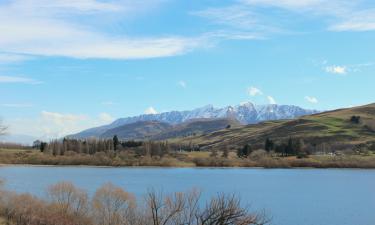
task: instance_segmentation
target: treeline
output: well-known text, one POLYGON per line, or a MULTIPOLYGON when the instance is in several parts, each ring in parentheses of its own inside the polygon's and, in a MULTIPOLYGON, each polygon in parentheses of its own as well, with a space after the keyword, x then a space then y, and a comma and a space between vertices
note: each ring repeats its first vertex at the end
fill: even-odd
MULTIPOLYGON (((309 145, 306 145, 302 139, 294 139, 291 137, 286 141, 281 141, 277 143, 272 140, 269 138, 265 139, 264 150, 268 153, 274 153, 279 156, 284 157, 292 156, 296 156, 299 158, 304 158, 308 157, 311 153, 313 146, 309 145)), ((255 150, 250 144, 246 144, 243 148, 239 148, 237 151, 237 156, 240 158, 245 158, 249 156, 255 150)))
POLYGON ((127 192, 122 189, 111 184, 106 184, 99 188, 91 199, 86 192, 76 187, 70 183, 62 182, 48 188, 46 199, 40 199, 29 194, 19 194, 0 189, 0 220, 3 216, 7 224, 20 225, 182 225, 263 225, 268 223, 264 214, 250 213, 247 208, 242 207, 239 199, 233 195, 218 195, 205 204, 201 200, 201 192, 194 190, 187 193, 177 193, 165 196, 154 191, 149 192, 145 197, 143 201, 137 201, 133 194, 127 192))
POLYGON ((199 147, 191 145, 171 144, 167 141, 120 141, 115 135, 112 139, 87 139, 83 140, 77 139, 69 139, 65 138, 62 140, 55 140, 48 142, 50 143, 45 142, 35 141, 33 147, 39 149, 42 153, 50 154, 56 156, 61 156, 66 155, 72 152, 80 154, 86 154, 93 155, 100 152, 109 153, 113 153, 127 151, 133 152, 135 156, 150 156, 152 157, 157 156, 162 157, 168 155, 173 152, 182 151, 195 151, 199 150, 199 147))

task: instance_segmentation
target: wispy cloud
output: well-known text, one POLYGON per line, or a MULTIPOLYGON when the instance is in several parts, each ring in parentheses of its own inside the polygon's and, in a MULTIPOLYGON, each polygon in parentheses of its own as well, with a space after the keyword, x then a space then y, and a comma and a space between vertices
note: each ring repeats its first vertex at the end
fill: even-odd
POLYGON ((318 99, 315 97, 310 96, 306 96, 305 99, 305 100, 309 102, 309 103, 316 104, 318 103, 318 99))
POLYGON ((247 89, 247 93, 251 96, 263 95, 263 92, 259 89, 256 87, 251 86, 252 87, 250 87, 247 89))
POLYGON ((253 6, 274 7, 294 12, 294 13, 305 14, 316 17, 322 21, 329 24, 327 28, 332 31, 364 31, 375 30, 375 8, 368 8, 368 1, 346 0, 301 0, 297 1, 291 0, 242 0, 242 2, 253 6))
POLYGON ((129 1, 112 1, 109 3, 93 0, 70 0, 66 1, 60 0, 56 1, 36 0, 18 0, 9 2, 0 3, 0 30, 4 30, 0 37, 0 50, 17 54, 25 54, 37 56, 58 56, 78 58, 134 59, 172 56, 182 54, 204 45, 204 38, 200 37, 185 37, 175 35, 159 37, 150 36, 142 37, 132 37, 127 35, 119 34, 115 35, 96 28, 96 24, 85 23, 76 18, 91 16, 100 16, 100 18, 112 17, 114 12, 121 16, 130 10, 137 10, 138 3, 131 1, 131 3, 124 4, 129 1))
POLYGON ((24 55, 16 54, 4 53, 0 53, 0 64, 15 63, 24 61, 32 59, 32 57, 24 55))
POLYGON ((13 108, 28 108, 33 107, 33 104, 27 103, 6 103, 4 104, 0 104, 0 106, 4 107, 13 108))
POLYGON ((261 36, 268 36, 275 33, 288 33, 299 32, 290 25, 306 19, 314 19, 322 24, 327 30, 334 31, 362 31, 375 30, 375 8, 368 9, 368 5, 366 1, 340 0, 252 0, 240 0, 233 4, 228 6, 213 8, 209 8, 205 10, 194 12, 195 15, 210 19, 214 23, 230 27, 242 31, 244 30, 254 32, 261 36), (265 13, 264 8, 277 10, 269 10, 265 13))
POLYGON ((351 73, 361 72, 364 69, 368 67, 371 67, 375 65, 375 63, 371 62, 366 62, 368 63, 364 63, 345 65, 327 65, 327 63, 323 64, 323 70, 328 73, 340 75, 345 75, 351 73))
POLYGON ((16 118, 7 120, 7 124, 9 124, 9 132, 15 134, 31 134, 37 137, 43 137, 44 140, 59 138, 82 131, 82 130, 111 123, 115 119, 109 114, 104 112, 99 114, 95 116, 89 116, 84 114, 80 114, 57 112, 50 111, 44 110, 35 118, 16 118))
POLYGON ((263 39, 267 37, 270 33, 278 33, 283 31, 271 21, 266 19, 261 15, 257 12, 251 9, 247 6, 243 4, 236 4, 224 7, 210 8, 203 10, 199 11, 191 12, 192 15, 197 16, 208 19, 211 23, 223 26, 222 28, 217 28, 217 30, 209 33, 215 37, 225 39, 246 40, 259 39, 263 39))
POLYGON ((1 76, 0 74, 0 83, 17 83, 34 84, 41 84, 42 82, 40 81, 25 77, 13 76, 1 76))
POLYGON ((375 30, 375 9, 368 9, 370 10, 365 10, 353 11, 349 13, 340 21, 330 26, 329 29, 333 31, 355 31, 359 32, 364 31, 368 31, 375 30))

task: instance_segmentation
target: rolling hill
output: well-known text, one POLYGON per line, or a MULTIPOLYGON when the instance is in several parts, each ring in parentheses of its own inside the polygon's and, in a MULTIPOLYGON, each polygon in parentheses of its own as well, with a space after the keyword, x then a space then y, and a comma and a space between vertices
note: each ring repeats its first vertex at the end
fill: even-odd
POLYGON ((119 138, 123 140, 161 140, 178 137, 184 137, 204 134, 227 128, 228 127, 236 127, 241 126, 239 122, 235 120, 229 119, 223 118, 225 119, 200 119, 188 121, 184 123, 176 125, 172 125, 168 123, 156 121, 141 121, 121 126, 108 130, 99 136, 102 138, 112 138, 115 134, 119 138))
POLYGON ((157 140, 162 140, 179 137, 192 136, 200 135, 205 134, 224 129, 227 129, 235 127, 239 127, 242 125, 236 120, 224 118, 222 119, 199 119, 193 120, 177 125, 172 128, 152 137, 152 139, 157 140))
POLYGON ((191 143, 202 146, 204 148, 216 148, 220 149, 229 146, 235 148, 248 144, 263 146, 265 139, 270 138, 277 142, 284 141, 290 137, 298 139, 302 139, 306 142, 313 145, 318 145, 322 143, 341 145, 348 145, 361 144, 375 141, 375 104, 372 104, 358 107, 342 109, 301 117, 297 119, 291 120, 268 121, 253 125, 249 125, 237 128, 222 130, 203 135, 181 139, 172 140, 184 143, 191 143), (360 119, 357 122, 352 120, 353 115, 360 119))
POLYGON ((111 129, 110 129, 106 131, 102 134, 101 133, 100 138, 111 138, 115 135, 117 135, 119 139, 128 140, 148 139, 155 135, 156 135, 168 130, 168 129, 172 129, 173 126, 167 123, 156 121, 141 121, 129 124, 128 124, 111 129))

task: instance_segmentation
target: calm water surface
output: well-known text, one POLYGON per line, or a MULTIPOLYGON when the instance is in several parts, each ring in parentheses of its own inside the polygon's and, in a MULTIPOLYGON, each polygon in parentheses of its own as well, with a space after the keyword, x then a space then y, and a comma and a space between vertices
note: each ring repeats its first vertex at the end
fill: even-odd
POLYGON ((147 190, 152 188, 166 192, 186 191, 192 188, 198 188, 203 191, 204 197, 207 198, 218 193, 235 193, 240 196, 242 201, 251 205, 253 209, 264 209, 272 218, 272 225, 375 225, 375 170, 369 170, 331 169, 327 170, 313 169, 245 169, 237 168, 233 169, 163 168, 106 168, 84 167, 41 167, 7 166, 0 168, 0 178, 6 180, 7 188, 20 192, 28 192, 43 197, 47 186, 62 181, 69 181, 93 194, 98 187, 108 182, 118 185, 139 196, 144 195, 147 190))

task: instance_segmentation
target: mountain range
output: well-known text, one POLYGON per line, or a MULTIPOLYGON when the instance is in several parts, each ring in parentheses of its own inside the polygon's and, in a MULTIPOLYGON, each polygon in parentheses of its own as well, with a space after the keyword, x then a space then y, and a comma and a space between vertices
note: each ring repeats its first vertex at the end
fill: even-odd
POLYGON ((156 114, 147 114, 131 117, 121 118, 116 120, 110 124, 98 127, 91 128, 75 134, 67 136, 70 138, 107 138, 117 134, 123 139, 140 139, 145 138, 160 139, 174 137, 179 135, 184 136, 194 133, 205 133, 223 129, 228 126, 232 126, 254 124, 264 121, 274 120, 293 119, 301 116, 314 114, 320 112, 316 110, 304 109, 300 107, 291 105, 278 105, 274 104, 266 105, 255 105, 249 102, 234 106, 228 106, 221 108, 217 108, 212 105, 208 105, 203 107, 192 110, 180 111, 173 111, 156 114))

